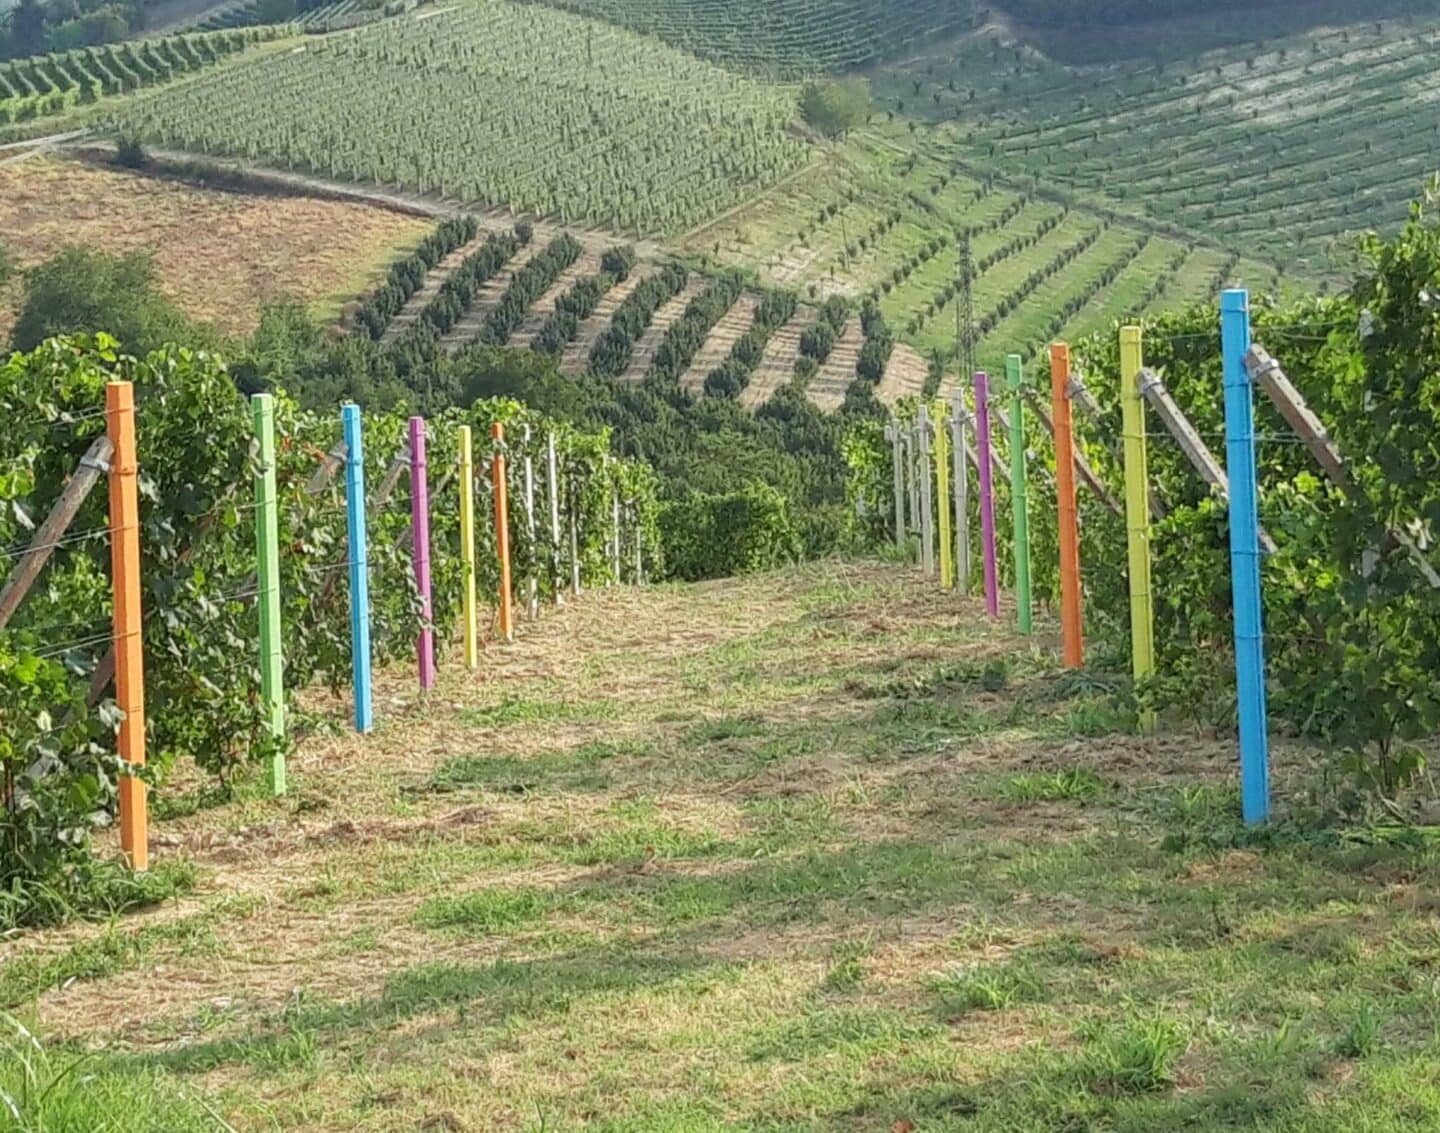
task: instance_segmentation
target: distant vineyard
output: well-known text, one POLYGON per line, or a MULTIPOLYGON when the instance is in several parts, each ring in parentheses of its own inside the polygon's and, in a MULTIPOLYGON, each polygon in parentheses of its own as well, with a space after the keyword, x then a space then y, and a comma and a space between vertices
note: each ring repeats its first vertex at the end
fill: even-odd
POLYGON ((266 161, 327 176, 370 182, 555 216, 563 222, 583 219, 650 234, 683 230, 739 202, 800 166, 807 149, 788 129, 795 112, 791 98, 631 33, 549 10, 506 3, 467 3, 429 18, 407 17, 308 43, 302 51, 278 54, 146 97, 116 112, 114 125, 162 145, 266 161))
POLYGON ((1122 208, 1200 232, 1318 275, 1346 267, 1348 233, 1379 225, 1400 225, 1421 183, 1436 169, 1433 73, 1440 28, 1428 23, 1372 23, 1211 54, 1164 65, 1129 65, 1077 71, 1053 64, 1025 48, 994 41, 974 41, 878 79, 877 97, 898 114, 952 124, 973 158, 1012 175, 1026 173, 1069 191, 1102 196, 1122 208))
POLYGON ((954 365, 961 291, 959 234, 970 236, 977 364, 998 370, 1017 342, 1044 342, 1060 331, 1077 336, 1123 319, 1213 296, 1221 284, 1242 281, 1262 291, 1274 283, 1275 269, 1194 237, 1147 230, 1145 222, 1045 198, 1045 178, 1030 186, 967 167, 968 151, 947 148, 944 134, 915 137, 900 122, 876 122, 834 151, 822 172, 788 183, 751 211, 745 210, 697 235, 690 246, 732 266, 761 265, 764 280, 819 299, 832 295, 867 298, 877 305, 889 333, 915 347, 933 365, 954 365))
POLYGON ((203 69, 260 41, 289 33, 288 27, 266 27, 210 33, 199 33, 80 49, 64 53, 26 58, 0 64, 0 125, 22 122, 153 85, 203 69))
MULTIPOLYGON (((388 0, 378 3, 374 0, 334 0, 328 3, 301 3, 294 23, 304 32, 328 32, 358 26, 400 13, 413 5, 413 0, 388 0)), ((265 23, 275 17, 267 15, 264 0, 252 0, 252 2, 220 7, 195 26, 205 30, 244 27, 265 23)))
POLYGON ((658 38, 695 54, 722 64, 784 78, 869 65, 918 43, 968 30, 976 16, 972 0, 535 0, 565 10, 598 17, 658 38))

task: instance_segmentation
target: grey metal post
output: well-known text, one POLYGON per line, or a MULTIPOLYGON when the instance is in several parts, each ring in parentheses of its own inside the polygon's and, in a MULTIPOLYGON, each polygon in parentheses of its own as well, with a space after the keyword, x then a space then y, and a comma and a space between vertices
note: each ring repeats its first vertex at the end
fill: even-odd
POLYGON ((917 423, 917 447, 919 458, 917 471, 920 487, 920 502, 921 556, 922 568, 927 575, 934 575, 936 571, 935 538, 933 507, 933 483, 930 461, 932 430, 928 406, 922 404, 919 408, 917 423))
POLYGON ((969 415, 965 402, 963 387, 957 386, 952 395, 948 422, 950 428, 954 457, 952 463, 954 525, 958 582, 961 593, 969 594, 971 582, 970 537, 968 523, 969 468, 966 458, 968 443, 966 437, 969 415))

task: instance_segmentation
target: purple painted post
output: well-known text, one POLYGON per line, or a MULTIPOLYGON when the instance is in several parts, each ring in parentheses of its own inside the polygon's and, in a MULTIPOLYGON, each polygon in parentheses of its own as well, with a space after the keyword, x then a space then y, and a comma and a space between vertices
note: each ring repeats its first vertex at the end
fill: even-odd
POLYGON ((981 527, 982 532, 984 589, 987 613, 992 617, 999 617, 993 475, 991 449, 991 428, 988 410, 988 376, 981 371, 974 375, 976 419, 977 458, 979 463, 981 527))
POLYGON ((417 587, 421 599, 423 623, 417 642, 420 688, 427 690, 433 687, 435 678, 434 639, 432 616, 429 510, 426 452, 426 423, 423 417, 416 416, 409 419, 411 500, 412 504, 412 554, 417 587))

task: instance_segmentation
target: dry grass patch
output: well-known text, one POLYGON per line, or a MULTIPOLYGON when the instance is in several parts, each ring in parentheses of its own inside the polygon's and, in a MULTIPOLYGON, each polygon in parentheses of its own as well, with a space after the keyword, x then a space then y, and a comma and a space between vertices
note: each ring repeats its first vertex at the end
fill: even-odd
MULTIPOLYGON (((176 181, 73 161, 41 158, 0 166, 0 233, 19 266, 32 267, 69 245, 84 244, 109 252, 152 251, 163 290, 187 315, 239 336, 254 330, 261 306, 288 297, 304 304, 320 316, 332 317, 381 277, 392 258, 419 242, 432 227, 425 220, 374 207, 298 196, 264 195, 196 188, 176 181)), ((19 290, 13 288, 9 303, 0 294, 0 338, 7 336, 19 290)))

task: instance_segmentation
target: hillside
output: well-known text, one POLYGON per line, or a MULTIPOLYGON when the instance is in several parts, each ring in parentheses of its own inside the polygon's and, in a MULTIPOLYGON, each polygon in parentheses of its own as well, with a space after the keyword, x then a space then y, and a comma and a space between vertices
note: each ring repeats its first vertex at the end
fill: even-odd
MULTIPOLYGON (((962 245, 970 243, 977 365, 995 371, 1010 352, 1032 357, 1050 338, 1072 338, 1203 299, 1230 283, 1263 292, 1342 283, 1352 269, 1357 232, 1395 226, 1436 164, 1426 67, 1440 36, 1435 17, 1348 25, 1166 61, 1067 67, 1026 46, 1029 24, 1006 24, 1014 12, 1055 29, 1053 9, 1037 2, 999 13, 952 5, 832 0, 822 22, 799 0, 757 7, 749 20, 725 20, 732 7, 656 0, 573 0, 577 14, 538 3, 461 3, 404 13, 363 28, 237 51, 223 63, 101 98, 93 109, 68 105, 60 122, 89 118, 157 146, 373 188, 439 214, 464 208, 498 229, 527 213, 578 236, 589 255, 645 236, 649 261, 674 252, 703 274, 729 267, 816 305, 831 296, 878 301, 891 331, 927 364, 953 369, 958 355, 962 245), (863 66, 874 87, 874 110, 842 140, 824 141, 805 129, 793 85, 766 77, 863 66)), ((647 313, 621 370, 637 380, 692 292, 647 313)), ((559 342, 545 341, 570 374, 582 372, 622 290, 559 342)), ((747 323, 742 305, 713 328, 683 384, 700 391, 747 323)), ((451 349, 473 340, 521 260, 507 266, 444 341, 451 349)), ((788 382, 795 356, 764 357, 768 338, 747 354, 746 370, 766 390, 788 382)), ((1074 11, 1108 26, 1138 28, 1136 5, 1095 3, 1074 11)), ((21 64, 28 74, 79 74, 86 60, 21 64)), ((815 398, 834 403, 845 366, 833 362, 815 398)), ((195 37, 157 41, 168 59, 193 58, 195 37)), ((549 319, 526 295, 525 346, 549 319)), ((1299 27, 1331 10, 1320 0, 1292 13, 1299 27)), ((1146 27, 1165 22, 1150 7, 1146 27)))
POLYGON ((1440 24, 1433 20, 1379 22, 1324 30, 1240 50, 1230 49, 1172 63, 1069 69, 992 33, 908 62, 876 76, 877 99, 884 108, 933 125, 936 136, 965 151, 975 165, 1004 176, 1034 178, 1035 185, 1188 229, 1255 257, 1273 260, 1306 276, 1344 274, 1350 263, 1349 240, 1358 229, 1398 227, 1425 179, 1440 168, 1433 146, 1437 120, 1430 95, 1429 69, 1440 34, 1440 24))
MULTIPOLYGON (((1065 1129, 1411 1133, 1440 1119, 1426 962, 1434 935, 1435 856, 1418 844, 1286 836, 1247 842, 1233 815, 1233 743, 1187 732, 1134 738, 1093 676, 1063 676, 1035 649, 897 565, 834 563, 700 586, 594 591, 522 628, 516 645, 486 649, 481 680, 447 658, 434 693, 421 700, 410 671, 382 673, 380 731, 311 735, 291 757, 292 795, 215 805, 183 794, 157 831, 157 856, 188 859, 197 891, 154 912, 0 941, 0 1006, 29 1003, 62 1069, 68 1047, 86 1051, 80 1095, 109 1100, 120 1133, 218 1133, 196 1097, 236 1130, 678 1133, 911 1130, 1044 1133, 1065 1129)), ((1299 748, 1276 744, 1276 780, 1297 793, 1316 773, 1299 748)))
MULTIPOLYGON (((112 168, 37 157, 0 166, 0 229, 4 245, 22 268, 52 257, 67 245, 82 244, 110 252, 153 251, 162 288, 188 315, 234 335, 254 330, 262 305, 288 297, 306 305, 322 318, 335 318, 345 304, 376 283, 388 263, 428 234, 431 224, 389 210, 299 196, 261 195, 205 189, 112 168)), ((0 340, 6 339, 18 291, 13 289, 0 305, 0 340)))
POLYGON ((821 5, 812 0, 529 0, 569 11, 604 19, 659 39, 722 65, 784 79, 869 65, 926 43, 971 29, 980 13, 973 0, 826 0, 821 5))
POLYGON ((971 165, 967 148, 878 122, 838 147, 810 174, 761 197, 753 205, 689 235, 687 246, 735 266, 758 265, 762 279, 818 296, 876 294, 891 328, 926 355, 954 358, 960 270, 956 233, 970 231, 974 278, 972 303, 979 333, 977 356, 982 367, 999 370, 1007 353, 1037 349, 1052 337, 1077 336, 1124 317, 1136 317, 1214 294, 1224 283, 1245 283, 1264 291, 1278 278, 1273 266, 1239 256, 1221 244, 1117 213, 1072 206, 1046 193, 1042 183, 1011 181, 971 165))
POLYGON ((803 164, 806 147, 788 131, 794 104, 784 95, 637 35, 538 7, 460 0, 459 4, 308 42, 298 51, 265 56, 135 100, 114 113, 113 126, 164 146, 264 161, 325 176, 400 187, 468 202, 499 204, 640 233, 674 233, 739 202, 803 164))

